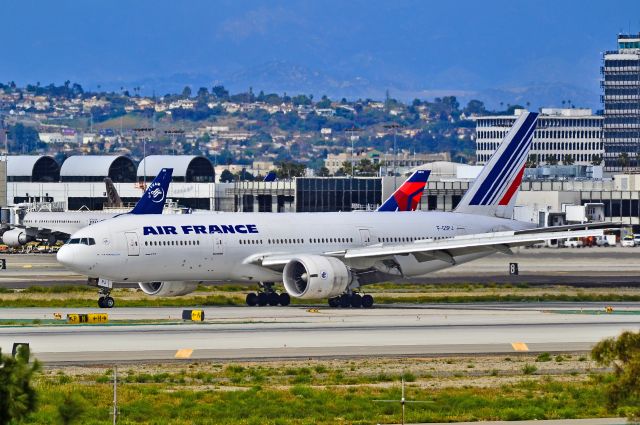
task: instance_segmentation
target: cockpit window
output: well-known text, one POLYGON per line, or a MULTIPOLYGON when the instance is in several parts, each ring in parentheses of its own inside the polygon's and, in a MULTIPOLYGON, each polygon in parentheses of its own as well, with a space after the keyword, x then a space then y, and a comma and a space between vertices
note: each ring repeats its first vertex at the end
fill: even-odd
POLYGON ((93 245, 95 245, 95 239, 93 238, 72 238, 66 243, 70 245, 73 244, 93 245))

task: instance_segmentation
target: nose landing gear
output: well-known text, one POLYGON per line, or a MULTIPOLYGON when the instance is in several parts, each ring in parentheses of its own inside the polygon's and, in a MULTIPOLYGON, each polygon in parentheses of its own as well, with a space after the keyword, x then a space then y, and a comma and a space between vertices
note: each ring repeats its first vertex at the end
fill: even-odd
POLYGON ((113 282, 109 280, 100 278, 98 279, 93 278, 89 278, 87 283, 92 286, 97 286, 99 295, 98 304, 99 308, 112 308, 115 306, 115 302, 114 298, 110 296, 111 292, 113 288, 113 282))
POLYGON ((265 283, 260 283, 258 293, 249 293, 246 297, 246 304, 249 306, 267 306, 265 305, 275 306, 279 305, 284 306, 288 306, 290 303, 290 298, 289 294, 285 292, 279 293, 274 289, 274 282, 267 282, 265 283))

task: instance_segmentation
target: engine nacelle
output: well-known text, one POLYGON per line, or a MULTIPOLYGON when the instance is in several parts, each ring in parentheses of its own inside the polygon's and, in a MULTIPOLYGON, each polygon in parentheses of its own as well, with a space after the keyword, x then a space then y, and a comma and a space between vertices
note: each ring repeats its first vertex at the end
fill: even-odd
POLYGON ((167 297, 182 296, 193 292, 197 289, 198 283, 196 282, 176 281, 166 281, 162 282, 140 282, 139 285, 140 288, 146 295, 167 297))
POLYGON ((283 280, 286 291, 293 297, 304 299, 313 299, 334 297, 341 294, 346 290, 352 279, 351 273, 344 263, 336 258, 317 255, 301 255, 290 260, 285 266, 283 273, 283 280))
POLYGON ((12 247, 19 247, 31 241, 35 240, 35 238, 27 234, 25 230, 17 228, 12 230, 6 231, 2 236, 2 240, 5 245, 12 247))

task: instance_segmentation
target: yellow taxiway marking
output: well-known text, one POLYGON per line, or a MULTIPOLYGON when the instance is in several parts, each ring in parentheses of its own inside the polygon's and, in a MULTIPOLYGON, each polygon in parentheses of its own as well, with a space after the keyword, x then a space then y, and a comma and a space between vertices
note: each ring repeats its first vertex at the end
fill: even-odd
POLYGON ((33 266, 29 264, 25 264, 27 265, 23 265, 23 268, 33 268, 33 266))
POLYGON ((180 349, 176 351, 175 358, 180 359, 187 359, 191 358, 192 352, 193 354, 193 349, 180 349))
POLYGON ((526 343, 522 342, 515 342, 510 344, 512 345, 512 346, 515 351, 529 351, 529 349, 526 343))

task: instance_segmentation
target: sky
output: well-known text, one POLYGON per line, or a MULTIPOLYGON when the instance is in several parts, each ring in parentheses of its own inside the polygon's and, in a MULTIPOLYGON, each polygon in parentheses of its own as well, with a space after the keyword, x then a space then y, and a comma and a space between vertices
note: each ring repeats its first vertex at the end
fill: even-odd
POLYGON ((613 3, 598 1, 504 1, 322 0, 314 1, 246 0, 242 1, 94 0, 4 0, 3 9, 0 81, 55 83, 71 80, 91 89, 141 86, 142 92, 162 94, 189 85, 194 88, 222 84, 237 92, 252 87, 254 91, 325 94, 335 97, 382 97, 388 89, 391 95, 402 99, 425 98, 450 94, 465 98, 484 96, 490 103, 520 101, 556 103, 566 99, 594 107, 598 106, 601 51, 615 49, 618 32, 640 32, 640 1, 620 0, 613 3))

